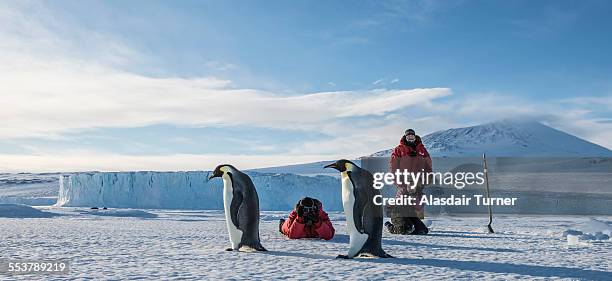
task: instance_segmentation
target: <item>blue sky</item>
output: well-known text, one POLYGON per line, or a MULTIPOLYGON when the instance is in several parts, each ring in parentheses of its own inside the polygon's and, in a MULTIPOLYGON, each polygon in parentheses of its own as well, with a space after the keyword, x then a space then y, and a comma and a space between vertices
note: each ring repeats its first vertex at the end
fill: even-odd
POLYGON ((157 170, 210 169, 217 162, 234 162, 247 167, 275 165, 362 155, 394 146, 405 127, 415 127, 422 135, 444 128, 472 125, 511 117, 530 117, 599 144, 612 148, 612 55, 611 2, 605 1, 322 1, 52 1, 45 2, 3 1, 0 5, 0 56, 0 96, 6 109, 0 116, 8 123, 0 132, 0 170, 113 170, 146 169, 157 170))

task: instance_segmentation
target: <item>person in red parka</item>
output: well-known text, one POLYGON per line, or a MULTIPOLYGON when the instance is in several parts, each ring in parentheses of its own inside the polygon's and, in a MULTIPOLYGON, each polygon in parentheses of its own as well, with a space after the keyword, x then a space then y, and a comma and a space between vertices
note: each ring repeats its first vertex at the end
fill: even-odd
POLYGON ((279 223, 279 231, 290 239, 311 238, 318 238, 326 240, 332 239, 335 233, 335 229, 333 227, 328 215, 324 210, 320 201, 309 197, 305 197, 298 202, 295 208, 290 214, 288 220, 281 219, 279 223))
POLYGON ((419 156, 425 160, 431 170, 432 165, 432 161, 430 156, 426 148, 422 142, 420 136, 416 135, 414 129, 408 129, 402 137, 399 144, 393 151, 391 157, 391 161, 390 165, 392 170, 398 169, 402 168, 402 164, 397 161, 399 159, 403 157, 411 156, 412 157, 419 156))
MULTIPOLYGON (((432 160, 420 137, 416 135, 414 129, 408 129, 402 137, 399 144, 392 153, 389 165, 392 173, 398 170, 406 170, 412 173, 427 173, 432 171, 432 160)), ((428 233, 428 229, 421 220, 424 218, 424 206, 418 204, 413 206, 399 207, 391 211, 391 222, 386 222, 385 225, 389 231, 394 234, 418 234, 422 235, 428 233)), ((401 197, 405 195, 412 196, 413 198, 422 198, 424 185, 417 183, 416 188, 412 189, 405 185, 397 185, 397 190, 396 197, 401 197)), ((421 200, 417 199, 417 203, 421 200)))

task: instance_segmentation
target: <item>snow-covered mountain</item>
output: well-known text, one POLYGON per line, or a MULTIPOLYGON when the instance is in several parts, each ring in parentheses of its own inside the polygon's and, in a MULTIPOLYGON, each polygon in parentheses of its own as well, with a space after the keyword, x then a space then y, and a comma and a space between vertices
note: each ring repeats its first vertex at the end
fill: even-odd
MULTIPOLYGON (((440 157, 447 156, 455 157, 464 156, 480 156, 483 152, 493 156, 561 156, 565 157, 582 156, 612 156, 612 151, 606 148, 534 121, 511 121, 506 120, 470 127, 449 129, 432 133, 421 137, 431 155, 440 157)), ((392 148, 374 153, 369 156, 382 157, 390 156, 392 148)))

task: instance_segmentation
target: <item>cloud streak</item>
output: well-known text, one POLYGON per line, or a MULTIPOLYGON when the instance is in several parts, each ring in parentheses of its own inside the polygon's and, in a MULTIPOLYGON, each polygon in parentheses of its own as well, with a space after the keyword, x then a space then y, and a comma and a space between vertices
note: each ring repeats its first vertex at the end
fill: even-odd
POLYGON ((34 9, 44 16, 46 11, 33 2, 26 5, 0 8, 0 24, 7 27, 0 32, 0 41, 4 42, 6 47, 1 49, 0 54, 4 59, 0 67, 0 103, 3 107, 0 118, 7 121, 0 129, 0 138, 57 136, 72 130, 107 127, 136 127, 157 124, 174 124, 180 126, 244 125, 276 128, 313 129, 325 122, 332 122, 337 119, 364 116, 379 116, 412 105, 450 95, 450 90, 445 88, 399 90, 342 91, 290 95, 237 87, 231 81, 210 77, 179 78, 175 77, 150 77, 122 70, 121 66, 133 57, 143 57, 138 53, 111 36, 89 32, 72 27, 66 33, 76 37, 65 36, 51 30, 47 26, 63 27, 49 16, 30 19, 26 14, 34 9), (92 37, 101 39, 86 39, 95 43, 95 48, 77 52, 71 49, 77 41, 92 37))
POLYGON ((161 123, 186 126, 245 125, 278 128, 295 128, 312 129, 324 122, 330 122, 336 119, 374 115, 382 115, 406 107, 450 95, 450 90, 445 88, 327 92, 298 95, 284 95, 252 89, 234 88, 230 81, 207 77, 187 79, 181 78, 152 78, 102 67, 81 68, 74 64, 58 64, 42 62, 26 72, 5 66, 0 69, 0 102, 4 108, 0 113, 0 118, 10 121, 0 129, 0 138, 53 135, 76 129, 107 127, 135 127, 161 123))

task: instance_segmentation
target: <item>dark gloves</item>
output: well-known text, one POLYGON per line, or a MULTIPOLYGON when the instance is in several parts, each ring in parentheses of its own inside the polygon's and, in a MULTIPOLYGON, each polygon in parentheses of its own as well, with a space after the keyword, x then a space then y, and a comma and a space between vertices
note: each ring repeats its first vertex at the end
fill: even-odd
POLYGON ((321 204, 318 200, 306 197, 302 199, 296 204, 295 209, 297 215, 300 220, 308 226, 312 226, 319 221, 319 209, 321 204))
POLYGON ((319 221, 319 219, 318 212, 310 212, 306 214, 305 215, 304 220, 306 224, 306 225, 310 226, 313 225, 319 221))
POLYGON ((318 209, 314 208, 304 208, 304 206, 296 206, 296 212, 298 217, 301 218, 304 223, 308 226, 313 225, 319 221, 319 213, 318 209))
POLYGON ((299 203, 298 203, 295 208, 295 209, 297 213, 298 217, 303 217, 304 213, 304 211, 303 206, 299 205, 299 203))

